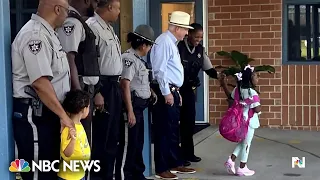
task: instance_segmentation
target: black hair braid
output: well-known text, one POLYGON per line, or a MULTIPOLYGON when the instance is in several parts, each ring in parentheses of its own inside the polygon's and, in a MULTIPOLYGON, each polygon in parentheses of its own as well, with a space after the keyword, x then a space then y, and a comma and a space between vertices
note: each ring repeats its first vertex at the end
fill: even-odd
POLYGON ((238 80, 237 83, 238 88, 237 88, 239 96, 239 100, 243 101, 241 100, 243 100, 241 92, 241 85, 242 85, 241 81, 238 80))

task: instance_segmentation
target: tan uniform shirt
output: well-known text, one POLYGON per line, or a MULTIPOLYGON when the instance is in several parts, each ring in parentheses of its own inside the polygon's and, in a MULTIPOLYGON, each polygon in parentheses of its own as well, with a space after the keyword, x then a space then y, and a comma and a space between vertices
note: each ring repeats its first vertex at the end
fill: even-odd
POLYGON ((32 14, 31 20, 28 21, 22 28, 12 44, 12 64, 13 86, 13 97, 20 98, 31 98, 23 91, 26 86, 31 84, 39 78, 44 76, 49 78, 53 86, 59 100, 62 102, 66 92, 70 91, 70 70, 66 54, 62 49, 59 39, 58 39, 54 30, 45 20, 36 14, 32 14))
POLYGON ((130 92, 135 91, 136 95, 141 98, 144 99, 148 99, 151 95, 149 79, 149 71, 146 67, 143 61, 145 61, 143 59, 136 54, 135 50, 131 48, 124 53, 122 54, 123 66, 122 78, 130 81, 130 92))
POLYGON ((121 51, 120 42, 111 25, 107 23, 96 13, 95 12, 95 16, 90 18, 86 21, 89 26, 93 31, 96 35, 99 46, 100 54, 99 61, 100 71, 101 75, 107 75, 111 76, 116 75, 121 75, 123 68, 123 66, 121 58, 121 51))
MULTIPOLYGON (((67 53, 72 52, 78 53, 78 48, 81 42, 85 40, 86 36, 85 34, 85 30, 81 22, 77 19, 72 17, 68 17, 65 21, 62 27, 57 29, 58 36, 63 48, 67 53)), ((90 85, 94 85, 99 81, 99 77, 83 77, 83 79, 84 83, 90 85)), ((74 11, 80 15, 80 13, 74 8, 70 6, 69 10, 70 10, 74 11)))

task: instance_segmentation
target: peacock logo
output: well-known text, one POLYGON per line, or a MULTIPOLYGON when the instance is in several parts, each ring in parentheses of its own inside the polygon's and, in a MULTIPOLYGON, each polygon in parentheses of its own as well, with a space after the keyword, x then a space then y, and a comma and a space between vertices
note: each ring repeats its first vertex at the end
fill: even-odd
POLYGON ((28 162, 23 159, 16 159, 16 160, 11 162, 9 169, 10 172, 29 172, 31 170, 28 162))

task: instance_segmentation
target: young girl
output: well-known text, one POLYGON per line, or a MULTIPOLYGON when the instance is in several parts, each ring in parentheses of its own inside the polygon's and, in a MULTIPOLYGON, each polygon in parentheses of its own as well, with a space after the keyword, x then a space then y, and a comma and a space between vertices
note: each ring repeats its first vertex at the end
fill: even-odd
MULTIPOLYGON (((232 91, 231 96, 234 100, 235 91, 238 91, 241 99, 239 100, 246 102, 248 105, 244 105, 243 114, 244 119, 248 121, 249 120, 249 124, 247 136, 243 141, 238 144, 232 154, 224 164, 229 174, 235 174, 239 176, 251 176, 255 174, 255 171, 249 169, 246 165, 247 161, 252 140, 254 135, 254 131, 260 126, 258 115, 261 114, 261 109, 259 97, 257 93, 254 88, 258 81, 258 75, 254 72, 254 68, 247 65, 242 72, 236 74, 237 78, 238 78, 237 87, 232 91), (240 159, 240 166, 236 172, 235 167, 235 161, 238 156, 240 159)), ((222 86, 227 96, 230 97, 230 93, 227 88, 225 81, 225 75, 222 75, 220 79, 221 86, 222 86)))
POLYGON ((84 119, 88 116, 89 110, 90 97, 88 93, 80 90, 74 90, 76 91, 71 91, 66 94, 66 97, 63 103, 63 106, 67 113, 69 113, 71 120, 73 120, 75 124, 75 129, 70 129, 67 127, 64 128, 61 134, 61 143, 60 152, 62 160, 60 163, 60 169, 58 174, 59 180, 85 180, 85 172, 82 168, 79 172, 72 172, 67 167, 65 172, 64 170, 62 161, 66 161, 69 165, 70 160, 90 160, 90 154, 91 152, 87 137, 84 128, 79 120, 84 119))

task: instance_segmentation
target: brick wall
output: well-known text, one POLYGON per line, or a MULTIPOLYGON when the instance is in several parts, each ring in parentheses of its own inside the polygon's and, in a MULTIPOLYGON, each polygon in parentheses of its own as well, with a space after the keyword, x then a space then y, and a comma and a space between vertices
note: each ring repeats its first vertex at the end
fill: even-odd
MULTIPOLYGON (((260 120, 261 125, 276 128, 317 130, 318 126, 318 116, 320 100, 320 77, 320 66, 312 65, 296 65, 282 66, 281 52, 282 42, 282 5, 281 0, 208 0, 209 34, 209 55, 210 53, 213 65, 233 65, 232 61, 219 57, 213 53, 222 50, 226 51, 237 50, 245 53, 256 60, 252 65, 273 65, 276 69, 276 74, 260 73, 260 77, 258 90, 262 93, 260 95, 263 111, 260 120)), ((218 124, 222 115, 226 111, 227 107, 226 97, 216 80, 210 80, 210 120, 211 124, 218 124)))

